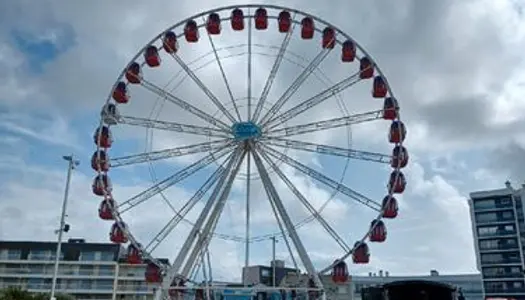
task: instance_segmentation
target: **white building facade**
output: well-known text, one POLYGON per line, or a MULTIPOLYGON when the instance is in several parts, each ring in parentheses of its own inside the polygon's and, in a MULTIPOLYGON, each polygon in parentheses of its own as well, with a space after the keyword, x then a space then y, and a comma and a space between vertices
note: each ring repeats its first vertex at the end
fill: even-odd
MULTIPOLYGON (((140 300, 153 299, 153 287, 146 284, 144 276, 145 265, 130 265, 125 263, 120 259, 125 250, 118 245, 110 244, 86 243, 82 240, 70 240, 62 245, 62 252, 57 281, 57 292, 72 295, 75 299, 134 300, 140 300)), ((50 293, 55 261, 56 242, 30 242, 0 241, 0 289, 11 287, 18 287, 31 292, 50 293)))
POLYGON ((474 192, 470 194, 469 204, 477 259, 477 266, 482 276, 484 294, 485 298, 500 298, 520 300, 525 300, 524 252, 525 240, 525 207, 522 199, 525 199, 525 187, 523 186, 518 189, 513 188, 510 183, 506 182, 505 187, 501 189, 474 192))

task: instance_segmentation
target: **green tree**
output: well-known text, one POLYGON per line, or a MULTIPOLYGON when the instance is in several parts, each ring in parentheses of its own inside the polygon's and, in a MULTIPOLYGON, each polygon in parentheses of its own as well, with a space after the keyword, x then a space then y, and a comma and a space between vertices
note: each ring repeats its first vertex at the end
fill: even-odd
MULTIPOLYGON (((28 292, 28 291, 13 287, 10 287, 0 291, 0 300, 50 300, 50 294, 46 293, 42 293, 36 294, 28 292)), ((58 294, 54 296, 58 300, 75 300, 71 295, 58 294)))

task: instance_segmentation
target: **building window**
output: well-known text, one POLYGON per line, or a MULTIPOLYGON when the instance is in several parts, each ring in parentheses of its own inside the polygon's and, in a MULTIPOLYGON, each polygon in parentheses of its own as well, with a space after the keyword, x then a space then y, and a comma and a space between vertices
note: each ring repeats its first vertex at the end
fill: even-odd
POLYGON ((103 261, 114 261, 115 259, 115 253, 111 251, 104 251, 100 253, 100 260, 103 261))
POLYGON ((2 249, 4 250, 0 251, 0 258, 10 260, 20 260, 21 258, 21 250, 15 249, 2 249))
POLYGON ((81 265, 79 268, 79 275, 94 275, 93 266, 89 265, 81 265))
POLYGON ((96 259, 96 252, 88 251, 84 252, 82 252, 80 258, 81 261, 95 261, 96 259))
POLYGON ((51 260, 51 251, 49 250, 31 250, 29 256, 29 260, 45 260, 43 261, 51 260))
POLYGON ((262 268, 261 271, 261 277, 270 277, 270 270, 265 268, 262 268))
POLYGON ((496 207, 496 201, 493 199, 484 199, 482 200, 478 200, 474 201, 474 207, 477 209, 491 209, 496 207))
POLYGON ((110 265, 112 266, 99 266, 99 270, 98 274, 102 276, 113 276, 114 274, 114 266, 110 265))
POLYGON ((43 279, 35 278, 30 278, 28 279, 28 283, 27 285, 28 289, 32 289, 34 290, 39 289, 43 289, 44 287, 44 281, 43 279))

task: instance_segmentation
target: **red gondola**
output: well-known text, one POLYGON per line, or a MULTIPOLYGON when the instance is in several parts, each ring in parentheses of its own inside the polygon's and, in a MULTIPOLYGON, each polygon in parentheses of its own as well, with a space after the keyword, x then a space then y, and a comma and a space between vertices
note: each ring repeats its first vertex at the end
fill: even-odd
POLYGON ((110 193, 112 188, 111 185, 111 181, 107 174, 98 174, 94 179, 92 185, 92 190, 95 195, 99 196, 103 196, 106 194, 110 193))
POLYGON ((216 35, 220 34, 221 30, 221 20, 219 14, 214 12, 209 15, 207 20, 206 27, 207 32, 211 35, 216 35))
POLYGON ((392 196, 393 197, 387 196, 385 196, 382 202, 383 216, 383 218, 392 219, 397 217, 398 213, 398 204, 396 199, 392 196))
POLYGON ((184 28, 184 34, 186 41, 190 43, 194 43, 198 41, 199 39, 199 35, 197 23, 193 20, 189 20, 186 24, 184 28))
POLYGON ((287 11, 284 11, 284 10, 280 12, 278 16, 278 31, 282 33, 287 32, 290 30, 292 22, 291 18, 291 14, 287 11))
POLYGON ((112 225, 110 233, 110 241, 114 243, 120 244, 127 243, 128 239, 123 229, 126 225, 122 222, 116 222, 112 225))
POLYGON ((134 84, 139 84, 141 81, 141 76, 140 74, 141 70, 140 66, 137 62, 133 62, 132 64, 128 66, 125 76, 129 83, 134 84))
POLYGON ((105 172, 109 170, 109 158, 107 154, 104 150, 98 150, 93 153, 91 160, 91 165, 93 169, 92 170, 105 172))
POLYGON ((360 78, 363 79, 368 79, 373 77, 374 75, 374 67, 372 61, 367 57, 362 57, 360 60, 360 78))
POLYGON ((333 49, 336 43, 336 33, 334 29, 330 27, 326 27, 323 31, 322 43, 322 47, 326 49, 333 49))
POLYGON ((370 234, 369 238, 371 242, 383 242, 386 240, 387 232, 386 227, 383 221, 381 220, 373 220, 371 224, 371 228, 373 228, 370 234))
POLYGON ((399 121, 393 121, 390 128, 389 135, 389 139, 390 143, 398 143, 403 142, 407 134, 406 127, 403 122, 399 121))
POLYGON ((395 120, 398 116, 399 107, 398 103, 396 99, 392 97, 388 97, 384 99, 383 114, 383 119, 388 120, 395 120))
POLYGON ((402 146, 399 145, 395 146, 392 152, 392 156, 391 165, 392 168, 403 168, 407 166, 409 158, 409 155, 407 149, 402 146))
POLYGON ((268 26, 268 17, 266 9, 262 8, 258 8, 255 12, 255 28, 258 30, 266 30, 268 26))
POLYGON ((353 263, 358 264, 365 264, 369 263, 369 259, 370 257, 368 245, 365 243, 355 242, 357 243, 353 246, 356 247, 352 255, 353 263))
POLYGON ((128 92, 127 90, 126 83, 122 81, 118 83, 113 91, 112 96, 112 97, 117 103, 124 104, 128 102, 129 100, 128 92))
POLYGON ((114 220, 114 218, 112 212, 113 207, 115 207, 115 202, 113 199, 109 198, 108 199, 102 200, 99 206, 98 215, 99 213, 99 218, 103 220, 114 220))
POLYGON ((112 135, 110 130, 108 126, 104 126, 97 128, 94 133, 93 137, 95 145, 97 145, 102 148, 110 148, 112 144, 112 135))
POLYGON ((244 15, 242 10, 238 8, 237 8, 233 10, 231 16, 231 26, 233 30, 238 31, 242 31, 244 28, 244 15))
POLYGON ((149 45, 146 49, 144 53, 144 58, 146 62, 146 64, 150 67, 156 67, 160 66, 161 61, 157 47, 153 45, 149 45))
POLYGON ((388 186, 389 191, 391 188, 393 193, 399 193, 397 194, 403 193, 406 187, 406 179, 403 173, 400 171, 395 170, 391 173, 388 186))
POLYGON ((153 263, 148 263, 148 264, 145 271, 145 281, 148 283, 161 283, 162 281, 162 276, 160 267, 153 263))
POLYGON ((334 266, 332 270, 332 278, 333 282, 338 283, 343 283, 347 282, 349 275, 348 269, 346 263, 343 261, 338 261, 334 266))
POLYGON ((140 251, 135 245, 131 244, 130 244, 127 249, 127 254, 126 259, 128 264, 140 264, 142 263, 142 259, 140 251))
POLYGON ((382 98, 386 97, 387 91, 387 86, 386 82, 382 76, 377 76, 374 78, 373 85, 373 89, 372 94, 374 98, 382 98))
POLYGON ((165 33, 163 40, 163 47, 166 52, 172 54, 172 53, 176 53, 178 48, 177 45, 177 38, 176 34, 172 31, 169 31, 165 33))
POLYGON ((315 27, 313 19, 309 17, 306 17, 302 19, 301 24, 301 38, 304 39, 312 39, 314 35, 315 29, 315 27))
POLYGON ((349 40, 348 40, 344 42, 342 46, 342 61, 345 62, 352 62, 355 60, 356 54, 356 45, 353 41, 349 40))

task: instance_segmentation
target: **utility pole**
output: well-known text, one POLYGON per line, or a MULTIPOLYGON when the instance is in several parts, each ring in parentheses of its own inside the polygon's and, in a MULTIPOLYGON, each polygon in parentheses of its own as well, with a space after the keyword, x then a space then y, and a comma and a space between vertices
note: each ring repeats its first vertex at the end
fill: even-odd
POLYGON ((56 300, 55 296, 56 284, 57 280, 60 257, 61 251, 62 237, 64 232, 69 232, 70 225, 65 223, 65 218, 67 215, 67 205, 68 201, 70 184, 72 172, 75 168, 80 162, 75 159, 73 155, 68 156, 63 156, 64 160, 68 161, 68 167, 66 183, 63 200, 60 221, 60 227, 55 232, 58 236, 57 248, 56 251, 54 269, 54 274, 52 280, 52 284, 51 291, 50 300, 56 300))
POLYGON ((275 287, 276 285, 276 245, 277 241, 275 236, 273 236, 271 237, 272 243, 272 282, 272 286, 275 287))

